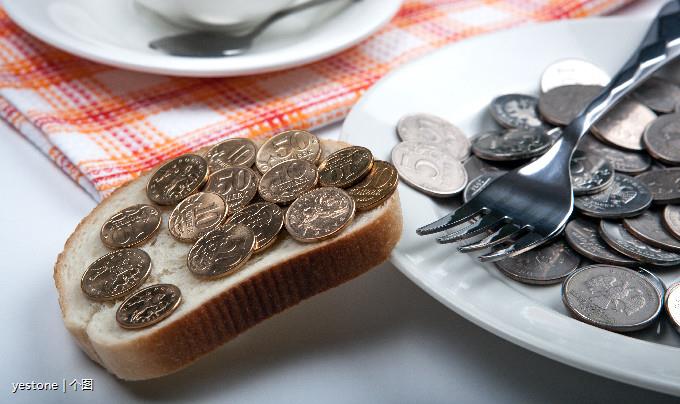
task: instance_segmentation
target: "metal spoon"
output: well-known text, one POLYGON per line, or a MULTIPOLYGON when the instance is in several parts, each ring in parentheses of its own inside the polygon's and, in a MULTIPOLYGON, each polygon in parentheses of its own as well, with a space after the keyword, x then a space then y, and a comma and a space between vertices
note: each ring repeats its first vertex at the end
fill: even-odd
MULTIPOLYGON (((161 51, 174 56, 193 57, 214 57, 235 56, 243 53, 251 47, 254 39, 275 22, 291 14, 337 0, 312 0, 275 12, 260 23, 250 32, 237 36, 223 32, 207 31, 192 32, 163 37, 150 42, 149 46, 153 49, 161 51)), ((356 2, 361 0, 351 0, 356 2)))

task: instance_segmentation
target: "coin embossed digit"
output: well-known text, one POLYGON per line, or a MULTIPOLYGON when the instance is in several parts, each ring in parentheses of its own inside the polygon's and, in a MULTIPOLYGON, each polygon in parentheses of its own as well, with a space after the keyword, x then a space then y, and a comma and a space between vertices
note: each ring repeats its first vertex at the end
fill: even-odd
POLYGON ((295 239, 302 242, 312 242, 324 240, 333 237, 349 225, 354 216, 355 210, 354 199, 341 189, 332 187, 322 187, 306 193, 292 203, 285 214, 285 226, 291 236, 295 239))
POLYGON ((349 195, 354 199, 356 206, 356 210, 361 211, 369 210, 375 208, 389 198, 397 188, 399 179, 397 171, 393 165, 385 161, 375 160, 370 174, 360 183, 346 190, 349 195))
POLYGON ((405 141, 396 145, 392 150, 391 157, 401 179, 416 189, 432 196, 441 197, 453 196, 463 190, 467 182, 467 175, 462 164, 444 150, 434 145, 409 141, 405 141))
POLYGON ((228 223, 239 223, 244 225, 251 229, 254 233, 256 243, 254 252, 257 253, 272 245, 283 226, 284 220, 284 214, 282 209, 276 204, 267 202, 259 202, 247 206, 230 217, 228 223))
POLYGON ((232 213, 247 205, 257 194, 258 180, 257 174, 252 169, 241 167, 229 167, 211 174, 205 188, 205 192, 212 192, 221 196, 225 201, 228 207, 228 211, 232 213))
POLYGON ((169 232, 178 240, 184 242, 191 242, 195 241, 203 234, 221 224, 224 220, 228 212, 227 206, 223 198, 215 193, 206 192, 202 192, 190 196, 178 204, 171 213, 168 222, 169 232))
POLYGON ((273 167, 263 175, 258 187, 259 195, 266 201, 276 203, 286 204, 290 203, 304 193, 314 188, 318 181, 319 176, 316 166, 308 161, 296 159, 282 162, 273 167))
POLYGON ((89 298, 99 301, 113 300, 126 295, 143 283, 151 271, 151 259, 147 253, 137 248, 115 250, 99 258, 89 265, 81 279, 81 289, 89 298))
POLYGON ((235 138, 226 140, 210 148, 206 155, 210 171, 215 172, 221 169, 237 166, 247 168, 251 167, 255 161, 257 147, 251 140, 243 138, 235 138))
POLYGON ((172 205, 176 204, 188 196, 198 191, 201 186, 205 183, 208 175, 208 166, 207 162, 203 157, 193 154, 184 154, 162 165, 151 177, 147 185, 147 195, 150 200, 160 205, 172 205))
POLYGON ((370 150, 366 148, 357 146, 351 146, 337 151, 328 156, 319 166, 319 182, 321 186, 333 186, 341 188, 345 188, 353 185, 360 181, 370 172, 373 165, 373 156, 370 150))
POLYGON ((142 204, 138 204, 126 208, 112 215, 102 226, 100 233, 100 237, 102 241, 107 247, 114 248, 122 248, 135 246, 140 244, 147 240, 159 229, 161 222, 161 215, 158 209, 150 205, 142 204))
POLYGON ((313 164, 317 162, 321 155, 321 148, 318 138, 309 132, 301 130, 292 130, 277 134, 266 141, 259 150, 256 157, 256 165, 259 171, 264 174, 276 165, 289 160, 298 159, 305 160, 313 164))
POLYGON ((209 279, 213 279, 228 275, 237 271, 248 261, 255 247, 255 236, 253 231, 245 225, 239 224, 228 224, 220 228, 212 230, 201 237, 190 250, 187 259, 188 268, 197 277, 209 279))
POLYGON ((144 328, 158 323, 172 314, 181 303, 181 292, 179 288, 174 285, 168 284, 155 284, 147 287, 138 291, 126 299, 117 310, 116 315, 116 319, 121 328, 132 329, 144 328))

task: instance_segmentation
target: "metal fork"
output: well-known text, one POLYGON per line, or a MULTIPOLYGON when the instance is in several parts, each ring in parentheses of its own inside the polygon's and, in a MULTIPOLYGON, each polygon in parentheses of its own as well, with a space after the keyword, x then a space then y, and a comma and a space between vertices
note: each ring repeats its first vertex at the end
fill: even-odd
POLYGON ((517 255, 543 244, 560 234, 573 210, 573 194, 569 169, 572 154, 581 138, 593 124, 633 89, 653 73, 680 54, 680 0, 667 2, 660 10, 634 54, 595 99, 567 126, 563 129, 561 138, 541 157, 496 179, 473 198, 455 211, 430 224, 417 229, 419 236, 457 228, 436 240, 441 243, 457 242, 491 232, 480 241, 460 247, 460 252, 470 252, 497 246, 494 250, 479 257, 482 262, 499 260, 517 255))

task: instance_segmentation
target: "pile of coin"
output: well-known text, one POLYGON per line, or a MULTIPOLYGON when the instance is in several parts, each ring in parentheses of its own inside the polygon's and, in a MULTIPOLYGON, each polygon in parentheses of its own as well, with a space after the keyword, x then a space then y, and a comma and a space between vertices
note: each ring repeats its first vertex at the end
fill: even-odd
POLYGON ((283 228, 295 240, 305 243, 317 242, 337 236, 351 223, 357 211, 366 211, 381 205, 395 192, 398 182, 397 170, 390 163, 374 159, 371 151, 363 147, 352 146, 340 149, 322 159, 322 148, 318 138, 307 131, 293 130, 276 134, 259 148, 249 139, 230 139, 213 146, 205 155, 185 154, 165 163, 152 174, 146 188, 147 197, 153 203, 130 206, 114 214, 101 227, 100 237, 104 245, 114 250, 93 262, 81 277, 81 289, 89 299, 100 301, 112 301, 126 297, 117 310, 116 319, 121 327, 131 329, 146 327, 167 318, 181 303, 181 291, 176 285, 158 284, 133 292, 145 282, 151 271, 151 257, 138 247, 152 238, 160 229, 164 209, 168 214, 168 232, 179 242, 193 244, 187 256, 187 269, 198 278, 208 280, 218 279, 234 273, 244 266, 253 254, 261 253, 274 244, 283 228))
MULTIPOLYGON (((680 327, 680 283, 666 291, 665 285, 653 272, 680 269, 680 204, 680 179, 680 111, 680 84, 666 80, 663 74, 649 80, 597 122, 581 142, 571 161, 572 184, 575 197, 575 213, 560 237, 548 245, 496 263, 500 272, 517 281, 532 284, 562 284, 562 301, 575 318, 618 333, 637 330, 656 322, 665 303, 666 311, 676 327, 680 327)), ((568 124, 601 90, 610 78, 599 68, 585 61, 572 59, 558 62, 546 69, 540 81, 540 95, 506 94, 492 99, 488 112, 499 127, 473 136, 470 144, 458 139, 464 136, 460 130, 442 118, 426 114, 406 115, 397 125, 397 135, 404 141, 395 147, 392 158, 402 178, 419 191, 436 196, 461 195, 465 203, 505 171, 525 164, 548 150, 561 134, 561 126, 568 124), (457 161, 472 153, 463 163, 465 170, 461 171, 457 161), (437 145, 455 145, 456 158, 449 148, 437 145), (444 166, 440 159, 455 162, 450 166, 444 166), (443 184, 457 184, 447 188, 443 184)))

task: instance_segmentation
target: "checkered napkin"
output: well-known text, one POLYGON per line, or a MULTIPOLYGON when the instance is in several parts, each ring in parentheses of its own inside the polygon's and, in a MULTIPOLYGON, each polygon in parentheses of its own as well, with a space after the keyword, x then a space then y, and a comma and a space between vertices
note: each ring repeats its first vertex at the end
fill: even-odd
POLYGON ((603 14, 632 0, 407 0, 392 22, 363 43, 334 57, 306 66, 270 74, 224 79, 196 79, 164 77, 125 71, 86 61, 59 51, 35 39, 20 29, 0 9, 0 115, 98 200, 140 173, 171 157, 212 144, 229 137, 263 137, 290 128, 316 128, 342 119, 365 90, 393 68, 407 61, 448 44, 472 36, 529 22, 603 14))

